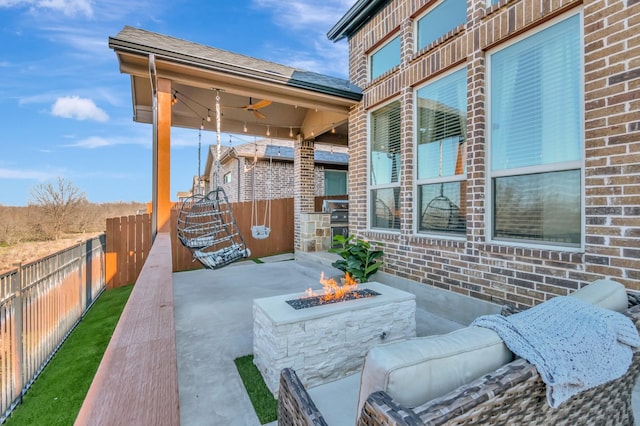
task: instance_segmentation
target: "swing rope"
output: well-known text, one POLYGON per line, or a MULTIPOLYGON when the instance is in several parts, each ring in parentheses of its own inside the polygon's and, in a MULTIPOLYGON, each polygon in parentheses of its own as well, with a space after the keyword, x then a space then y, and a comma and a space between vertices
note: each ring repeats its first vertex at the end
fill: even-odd
POLYGON ((220 94, 219 90, 216 90, 216 137, 217 141, 216 154, 216 187, 219 187, 220 183, 220 179, 221 163, 220 159, 221 155, 221 123, 220 100, 220 94))
POLYGON ((253 238, 258 239, 265 239, 269 236, 271 228, 271 184, 272 164, 273 158, 270 156, 269 165, 269 176, 267 183, 269 190, 266 197, 264 215, 262 225, 257 224, 258 218, 255 182, 255 175, 257 168, 257 145, 256 143, 253 170, 253 179, 252 204, 251 221, 252 225, 251 229, 253 238))

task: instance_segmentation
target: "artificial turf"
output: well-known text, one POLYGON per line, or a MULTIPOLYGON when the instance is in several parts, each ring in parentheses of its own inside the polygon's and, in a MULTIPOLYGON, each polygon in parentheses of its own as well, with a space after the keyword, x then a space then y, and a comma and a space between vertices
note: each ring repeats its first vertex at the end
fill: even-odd
POLYGON ((265 424, 277 420, 277 401, 273 396, 266 385, 259 371, 253 362, 253 355, 247 355, 236 359, 234 361, 253 406, 257 416, 261 424, 265 424))
POLYGON ((62 426, 73 425, 117 323, 134 285, 130 285, 103 292, 62 346, 54 357, 24 396, 22 403, 13 412, 5 424, 9 426, 32 425, 62 426))

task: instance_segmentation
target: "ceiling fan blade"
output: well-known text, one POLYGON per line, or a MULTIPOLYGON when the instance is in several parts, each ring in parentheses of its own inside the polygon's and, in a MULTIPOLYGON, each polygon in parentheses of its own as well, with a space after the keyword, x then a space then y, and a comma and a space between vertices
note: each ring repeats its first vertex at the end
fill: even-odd
POLYGON ((263 108, 268 106, 273 102, 269 100, 262 100, 255 104, 253 104, 253 108, 256 109, 257 109, 263 108))
POLYGON ((265 115, 256 110, 254 110, 252 111, 257 118, 261 119, 265 119, 266 117, 265 115))

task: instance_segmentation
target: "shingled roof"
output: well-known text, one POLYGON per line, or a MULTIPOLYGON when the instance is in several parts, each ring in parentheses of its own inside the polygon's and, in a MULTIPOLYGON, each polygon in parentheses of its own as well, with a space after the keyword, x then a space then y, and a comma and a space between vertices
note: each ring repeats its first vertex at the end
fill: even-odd
POLYGON ((361 100, 361 89, 344 79, 303 70, 239 54, 216 48, 133 27, 125 26, 116 36, 108 38, 110 48, 141 54, 153 53, 158 59, 165 59, 207 69, 218 70, 223 70, 228 73, 241 74, 272 81, 276 80, 285 85, 343 97, 356 100, 361 100))

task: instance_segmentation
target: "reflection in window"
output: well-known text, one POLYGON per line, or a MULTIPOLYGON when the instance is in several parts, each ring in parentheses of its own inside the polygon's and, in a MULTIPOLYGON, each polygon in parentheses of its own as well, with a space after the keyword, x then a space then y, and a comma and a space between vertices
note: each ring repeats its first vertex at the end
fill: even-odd
POLYGON ((418 50, 422 49, 458 26, 465 23, 467 19, 467 0, 445 0, 436 7, 430 11, 418 21, 417 27, 418 39, 418 50))
POLYGON ((399 199, 401 164, 401 158, 400 153, 401 143, 400 101, 395 101, 373 112, 371 116, 370 155, 369 159, 370 167, 370 201, 371 205, 370 214, 371 228, 399 229, 399 199))
POLYGON ((494 234, 496 238, 507 239, 534 240, 551 242, 563 245, 575 245, 580 244, 581 235, 580 228, 581 207, 580 186, 580 170, 494 178, 494 234))
POLYGON ((417 91, 417 167, 418 200, 421 214, 419 218, 418 230, 428 232, 445 232, 455 234, 464 234, 466 230, 466 121, 467 117, 466 96, 466 70, 462 69, 425 86, 417 91))
POLYGON ((400 210, 399 205, 400 190, 399 186, 394 188, 389 188, 372 190, 371 204, 371 228, 377 228, 399 230, 400 228, 400 210))
POLYGON ((400 64, 400 36, 397 36, 376 51, 370 56, 370 79, 372 80, 378 77, 394 67, 400 64))
POLYGON ((582 45, 580 33, 580 15, 574 15, 521 41, 504 48, 491 55, 489 61, 491 80, 489 97, 490 105, 490 158, 493 193, 493 237, 497 239, 514 239, 579 246, 581 242, 581 224, 580 201, 582 190, 580 180, 583 154, 582 143, 583 90, 581 81, 582 69, 582 45))
POLYGON ((446 183, 423 185, 419 186, 419 208, 422 213, 419 224, 419 231, 432 232, 443 232, 460 234, 464 234, 466 230, 466 217, 462 210, 457 204, 464 205, 466 188, 466 182, 450 182, 446 183))

